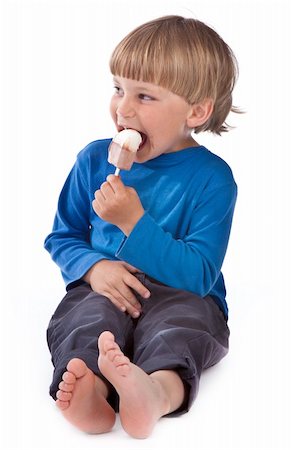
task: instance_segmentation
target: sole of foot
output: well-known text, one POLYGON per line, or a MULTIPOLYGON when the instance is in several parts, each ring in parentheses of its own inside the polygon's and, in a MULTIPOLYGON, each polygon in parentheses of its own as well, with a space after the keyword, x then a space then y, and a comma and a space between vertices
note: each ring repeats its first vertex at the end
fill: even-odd
POLYGON ((111 430, 114 426, 116 417, 114 411, 105 398, 108 394, 106 386, 103 381, 99 378, 86 366, 85 362, 78 358, 74 358, 67 364, 67 370, 63 375, 57 394, 57 399, 56 404, 66 419, 79 429, 85 432, 94 434, 105 433, 111 430))
POLYGON ((126 432, 132 437, 142 439, 147 438, 151 433, 156 423, 161 417, 169 412, 169 401, 160 383, 152 378, 140 368, 130 362, 128 358, 124 355, 116 342, 112 333, 105 331, 100 336, 98 341, 99 351, 98 365, 101 372, 115 388, 120 398, 120 402, 119 411, 121 423, 126 432))

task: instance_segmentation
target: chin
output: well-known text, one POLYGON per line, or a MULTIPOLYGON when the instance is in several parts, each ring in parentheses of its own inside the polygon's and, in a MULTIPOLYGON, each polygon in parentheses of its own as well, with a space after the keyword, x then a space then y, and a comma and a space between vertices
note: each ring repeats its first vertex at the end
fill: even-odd
POLYGON ((142 149, 137 151, 136 156, 135 162, 140 163, 144 162, 148 159, 147 156, 148 153, 145 148, 142 149))
POLYGON ((148 160, 146 158, 138 157, 136 157, 135 162, 135 163, 139 163, 138 164, 146 162, 148 160))

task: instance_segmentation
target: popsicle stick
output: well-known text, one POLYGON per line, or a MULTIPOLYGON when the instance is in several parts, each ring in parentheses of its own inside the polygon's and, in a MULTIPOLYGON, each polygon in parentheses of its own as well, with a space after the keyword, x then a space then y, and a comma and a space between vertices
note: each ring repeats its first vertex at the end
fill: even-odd
POLYGON ((114 175, 117 176, 119 175, 120 171, 120 169, 118 168, 116 168, 114 175))

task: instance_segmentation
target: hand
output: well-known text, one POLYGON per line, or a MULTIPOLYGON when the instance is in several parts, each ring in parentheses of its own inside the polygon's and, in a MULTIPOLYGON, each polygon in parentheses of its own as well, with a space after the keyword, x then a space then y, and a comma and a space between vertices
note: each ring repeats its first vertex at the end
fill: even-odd
POLYGON ((89 283, 94 291, 105 296, 119 309, 124 312, 128 312, 131 316, 135 318, 139 316, 141 311, 141 306, 133 292, 132 289, 145 298, 150 297, 150 291, 132 274, 139 272, 139 270, 132 266, 124 262, 120 261, 101 260, 94 265, 85 275, 84 280, 89 283))
POLYGON ((121 229, 126 236, 128 236, 136 224, 143 215, 144 214, 144 210, 137 193, 133 188, 125 186, 119 176, 109 175, 106 182, 101 185, 100 190, 95 191, 95 198, 92 204, 95 213, 104 220, 115 225, 121 229))

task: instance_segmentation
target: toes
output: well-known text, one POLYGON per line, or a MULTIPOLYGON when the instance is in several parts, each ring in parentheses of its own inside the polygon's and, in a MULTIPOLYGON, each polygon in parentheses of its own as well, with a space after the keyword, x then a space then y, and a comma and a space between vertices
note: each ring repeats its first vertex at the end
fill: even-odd
POLYGON ((74 389, 74 384, 69 384, 63 381, 59 383, 59 389, 65 392, 72 392, 74 389))
POLYGON ((113 334, 108 331, 104 331, 99 337, 98 342, 100 353, 104 356, 117 367, 127 365, 129 365, 130 361, 122 352, 120 348, 116 342, 113 334))
MULTIPOLYGON (((84 376, 87 372, 87 367, 84 361, 80 359, 76 358, 74 358, 68 363, 67 368, 68 372, 72 373, 76 378, 80 378, 84 376)), ((63 380, 67 382, 69 381, 65 380, 63 380)))
POLYGON ((111 347, 111 349, 116 348, 116 345, 114 336, 111 332, 107 331, 106 331, 102 333, 101 333, 98 339, 98 346, 101 354, 105 354, 111 347))
POLYGON ((109 340, 107 339, 115 341, 114 335, 109 331, 105 331, 101 333, 99 339, 104 340, 109 340))
POLYGON ((118 345, 113 341, 112 341, 109 340, 104 342, 104 346, 103 348, 105 353, 106 353, 112 350, 120 350, 118 345))
POLYGON ((116 369, 119 374, 120 375, 124 377, 127 377, 129 375, 130 371, 130 366, 127 364, 122 364, 118 366, 117 365, 116 369))
POLYGON ((64 410, 68 408, 69 406, 69 402, 59 400, 58 398, 56 401, 56 403, 57 407, 61 410, 64 410))
MULTIPOLYGON (((110 350, 106 353, 106 357, 109 361, 113 363, 116 368, 127 366, 129 367, 130 361, 128 357, 126 357, 119 349, 117 350, 110 350)), ((127 371, 126 374, 128 373, 127 371)))
POLYGON ((65 372, 62 377, 63 381, 68 384, 74 384, 76 382, 76 378, 74 374, 70 372, 65 372))
POLYGON ((112 349, 106 352, 106 357, 112 362, 114 362, 117 357, 121 357, 124 355, 120 352, 119 348, 118 350, 114 349, 112 351, 112 349))
POLYGON ((116 357, 114 359, 114 363, 116 367, 122 366, 125 365, 129 365, 130 361, 126 356, 122 355, 116 355, 116 357))
POLYGON ((58 399, 64 402, 69 402, 72 398, 72 393, 68 392, 65 392, 61 390, 59 390, 56 395, 57 399, 58 399))

